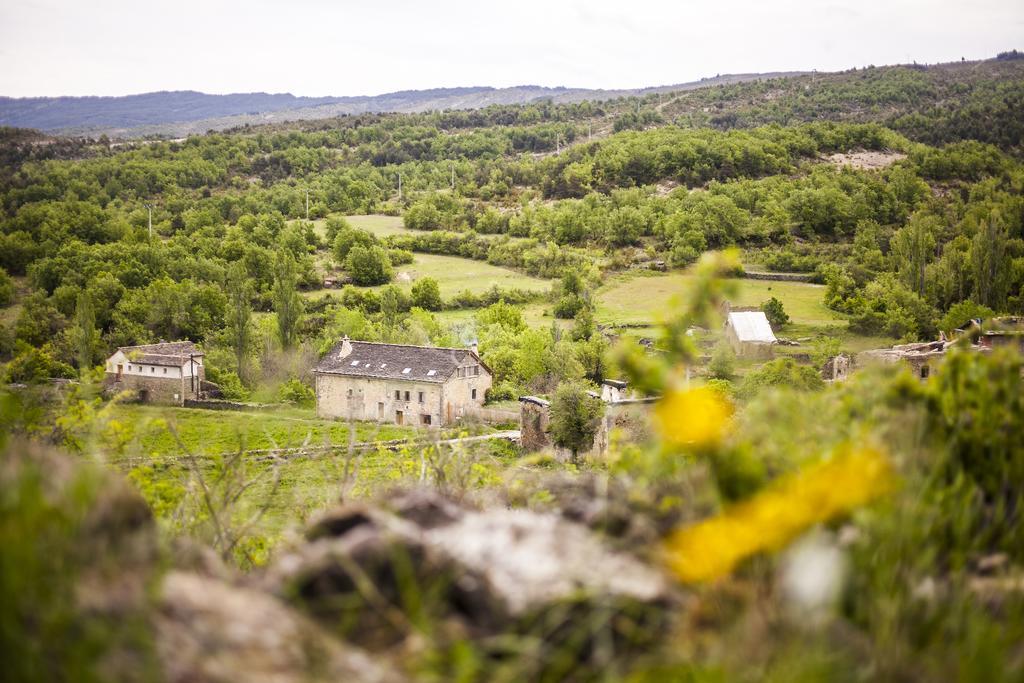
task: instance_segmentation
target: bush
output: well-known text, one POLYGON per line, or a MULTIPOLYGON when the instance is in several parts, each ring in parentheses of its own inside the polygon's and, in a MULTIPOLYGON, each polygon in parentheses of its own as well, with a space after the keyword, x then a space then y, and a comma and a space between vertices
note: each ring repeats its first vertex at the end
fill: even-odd
POLYGON ((47 344, 40 348, 36 348, 20 342, 17 345, 17 355, 3 369, 2 375, 4 383, 38 383, 51 378, 74 378, 78 375, 71 366, 54 358, 51 345, 47 344))
POLYGON ((735 370, 736 356, 731 346, 727 343, 723 341, 718 343, 715 348, 711 357, 708 367, 709 372, 714 378, 722 380, 728 380, 733 377, 735 370))
POLYGON ((432 278, 422 278, 414 283, 412 287, 412 306, 431 311, 439 311, 443 306, 439 286, 436 280, 432 278))
POLYGON ((412 264, 414 260, 414 256, 413 252, 407 250, 394 248, 386 250, 390 261, 393 266, 412 264))
POLYGON ((765 302, 761 305, 761 309, 765 314, 769 322, 774 329, 778 329, 786 325, 790 319, 788 315, 785 311, 782 302, 775 297, 771 297, 769 301, 765 302))
POLYGON ((295 377, 282 384, 278 391, 278 400, 285 403, 289 403, 305 407, 313 405, 315 401, 315 391, 295 377))
POLYGON ((349 251, 346 263, 346 268, 355 284, 362 286, 371 286, 384 284, 390 281, 393 276, 393 270, 387 252, 379 246, 365 247, 357 244, 349 251))
POLYGON ((818 371, 814 368, 797 365, 792 358, 780 358, 769 362, 748 374, 744 379, 740 388, 740 394, 749 397, 768 387, 784 387, 800 391, 813 391, 822 389, 825 385, 818 371))

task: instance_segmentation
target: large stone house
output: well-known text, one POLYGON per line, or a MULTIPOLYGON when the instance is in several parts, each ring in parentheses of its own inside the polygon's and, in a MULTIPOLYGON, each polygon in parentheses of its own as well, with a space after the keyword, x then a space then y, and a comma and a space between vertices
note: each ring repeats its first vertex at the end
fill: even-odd
POLYGON ((314 369, 318 417, 339 418, 418 425, 433 427, 447 425, 481 407, 492 384, 492 374, 474 350, 463 348, 445 348, 352 341, 346 337, 327 353, 314 369))
POLYGON ((199 398, 205 376, 203 352, 191 341, 177 341, 135 346, 120 347, 106 361, 105 387, 111 394, 127 390, 134 392, 140 401, 167 404, 183 405, 186 398, 199 398))

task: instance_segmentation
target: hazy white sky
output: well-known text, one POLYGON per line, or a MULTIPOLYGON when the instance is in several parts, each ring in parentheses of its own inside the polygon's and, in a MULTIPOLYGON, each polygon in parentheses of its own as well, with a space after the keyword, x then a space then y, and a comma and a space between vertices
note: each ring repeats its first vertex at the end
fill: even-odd
POLYGON ((261 91, 314 95, 355 95, 434 87, 529 84, 611 88, 672 84, 722 73, 786 70, 834 70, 867 65, 985 58, 1010 48, 1024 48, 1024 0, 712 0, 708 2, 636 0, 518 0, 496 3, 485 0, 399 0, 368 2, 341 0, 250 0, 244 3, 215 0, 0 0, 0 95, 118 95, 159 90, 193 89, 213 93, 261 91))

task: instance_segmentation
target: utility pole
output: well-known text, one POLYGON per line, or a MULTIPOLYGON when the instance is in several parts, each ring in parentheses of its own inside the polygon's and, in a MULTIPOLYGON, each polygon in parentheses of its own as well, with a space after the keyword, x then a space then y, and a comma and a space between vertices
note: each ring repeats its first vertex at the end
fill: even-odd
POLYGON ((592 141, 592 122, 588 121, 588 142, 592 141))
POLYGON ((305 194, 305 218, 307 222, 309 219, 309 191, 306 187, 305 194))
POLYGON ((148 231, 150 240, 152 240, 153 235, 152 220, 152 204, 145 204, 148 211, 148 231))
POLYGON ((400 202, 402 199, 402 175, 400 171, 398 173, 398 198, 400 202))
POLYGON ((454 163, 451 163, 451 188, 454 192, 455 186, 455 167, 454 163))
POLYGON ((560 154, 560 135, 556 135, 556 154, 560 154))

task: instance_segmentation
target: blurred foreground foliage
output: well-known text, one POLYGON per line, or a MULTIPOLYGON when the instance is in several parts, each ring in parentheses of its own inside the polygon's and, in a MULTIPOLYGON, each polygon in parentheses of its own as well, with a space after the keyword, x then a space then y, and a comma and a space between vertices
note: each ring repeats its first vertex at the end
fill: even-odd
MULTIPOLYGON (((609 456, 566 466, 540 457, 522 459, 500 471, 458 453, 419 457, 411 451, 396 456, 401 465, 388 483, 419 480, 454 496, 543 510, 565 509, 568 495, 621 502, 627 512, 598 526, 607 542, 676 574, 682 598, 667 627, 659 626, 644 654, 610 650, 584 657, 578 648, 601 615, 579 615, 538 626, 534 638, 509 635, 504 657, 495 657, 495 645, 448 632, 430 620, 430 594, 405 595, 397 605, 418 633, 411 650, 390 653, 413 677, 428 680, 514 680, 527 670, 535 680, 724 681, 769 680, 1010 681, 1024 676, 1024 391, 1018 354, 955 349, 925 383, 904 372, 863 370, 844 383, 809 391, 770 383, 736 403, 713 385, 691 387, 684 368, 696 357, 690 327, 713 324, 734 254, 709 255, 697 267, 690 299, 664 327, 658 356, 620 349, 614 360, 636 385, 665 396, 655 411, 656 433, 649 443, 617 443, 609 456), (581 640, 563 639, 567 647, 545 647, 543 634, 579 628, 581 640)), ((152 524, 149 511, 130 505, 110 506, 111 476, 71 465, 99 454, 99 442, 41 428, 41 415, 7 401, 2 414, 6 442, 0 464, 0 639, 4 656, 5 680, 135 680, 149 671, 150 632, 146 585, 158 579, 164 550, 134 541, 133 530, 152 524), (74 446, 76 455, 53 452, 6 435, 17 432, 74 446), (115 599, 130 590, 133 600, 115 599)), ((195 534, 230 560, 242 538, 213 524, 231 509, 215 501, 232 498, 247 471, 226 460, 205 474, 213 502, 193 508, 202 524, 180 525, 176 533, 195 534)), ((66 412, 64 423, 103 419, 102 407, 66 412)), ((244 547, 251 559, 273 555, 273 547, 244 547)), ((143 478, 147 487, 157 486, 153 471, 143 478)))

